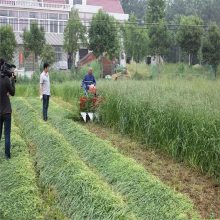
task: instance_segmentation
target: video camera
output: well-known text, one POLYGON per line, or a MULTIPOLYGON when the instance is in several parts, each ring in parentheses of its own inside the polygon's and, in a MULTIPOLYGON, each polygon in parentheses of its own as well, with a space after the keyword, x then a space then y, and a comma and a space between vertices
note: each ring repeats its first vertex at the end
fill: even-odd
POLYGON ((16 67, 15 65, 11 64, 9 64, 5 62, 2 60, 1 59, 0 70, 0 74, 2 77, 7 76, 8 76, 10 79, 13 75, 16 83, 16 76, 14 74, 14 70, 16 67))

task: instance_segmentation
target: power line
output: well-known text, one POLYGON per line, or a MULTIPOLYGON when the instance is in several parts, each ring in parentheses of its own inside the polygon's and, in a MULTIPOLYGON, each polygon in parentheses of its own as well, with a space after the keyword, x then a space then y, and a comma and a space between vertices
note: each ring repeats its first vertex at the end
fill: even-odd
MULTIPOLYGON (((126 24, 126 23, 116 26, 112 30, 118 31, 119 29, 128 28, 139 29, 143 30, 145 29, 149 29, 154 26, 158 26, 161 24, 159 23, 145 23, 145 24, 141 26, 136 24, 136 23, 131 22, 126 24), (132 24, 133 26, 128 26, 132 24)), ((206 25, 190 25, 172 24, 165 24, 168 30, 177 30, 181 27, 195 28, 200 27, 206 30, 208 28, 212 26, 206 25)), ((43 24, 39 22, 37 24, 41 27, 49 27, 64 28, 67 26, 67 22, 66 24, 62 23, 66 21, 47 20, 38 20, 41 21, 47 21, 58 22, 56 23, 43 23, 43 24)), ((7 22, 7 23, 1 20, 0 21, 0 26, 5 26, 10 25, 8 26, 19 25, 23 25, 27 26, 27 27, 33 23, 37 22, 35 21, 31 22, 31 20, 29 20, 30 22, 11 21, 7 22)), ((87 25, 88 24, 83 24, 86 28, 90 28, 92 27, 91 24, 87 25)), ((100 22, 104 22, 102 21, 100 20, 100 22)), ((116 24, 119 24, 117 23, 113 22, 116 24)), ((21 29, 20 31, 22 31, 21 29)))

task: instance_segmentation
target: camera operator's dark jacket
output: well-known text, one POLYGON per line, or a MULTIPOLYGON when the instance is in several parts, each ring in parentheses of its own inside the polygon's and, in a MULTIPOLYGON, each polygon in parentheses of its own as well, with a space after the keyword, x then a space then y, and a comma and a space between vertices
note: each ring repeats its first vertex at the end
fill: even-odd
POLYGON ((12 113, 11 102, 10 104, 9 93, 12 96, 16 95, 15 94, 15 83, 14 79, 11 79, 11 80, 6 76, 0 76, 0 115, 8 114, 12 113))

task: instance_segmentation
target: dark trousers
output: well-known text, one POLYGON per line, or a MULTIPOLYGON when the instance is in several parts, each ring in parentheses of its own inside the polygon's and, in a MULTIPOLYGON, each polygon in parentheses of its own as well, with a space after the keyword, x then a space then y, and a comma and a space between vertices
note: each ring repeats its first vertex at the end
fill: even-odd
POLYGON ((8 158, 10 158, 11 154, 10 156, 11 141, 10 139, 11 129, 11 114, 3 114, 5 115, 0 115, 0 141, 2 137, 3 124, 4 125, 4 129, 5 141, 5 156, 8 158))
POLYGON ((47 95, 43 95, 43 120, 46 121, 47 121, 48 117, 48 113, 49 101, 49 97, 51 96, 47 95))

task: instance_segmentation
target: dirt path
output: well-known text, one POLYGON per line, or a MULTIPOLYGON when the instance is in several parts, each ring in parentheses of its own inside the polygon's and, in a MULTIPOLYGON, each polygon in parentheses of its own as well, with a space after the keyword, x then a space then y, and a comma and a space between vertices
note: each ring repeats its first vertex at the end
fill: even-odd
MULTIPOLYGON (((133 158, 141 164, 151 173, 159 178, 163 182, 168 185, 175 190, 184 194, 188 196, 194 203, 203 218, 208 219, 220 219, 220 185, 213 179, 209 177, 205 176, 199 172, 189 167, 185 164, 174 161, 172 158, 159 152, 154 151, 145 145, 142 145, 131 139, 126 136, 123 136, 117 132, 94 123, 80 123, 91 132, 95 134, 100 138, 107 140, 123 154, 129 157, 133 158)), ((75 109, 70 104, 63 101, 59 99, 53 99, 56 103, 61 104, 68 109, 75 109)))

